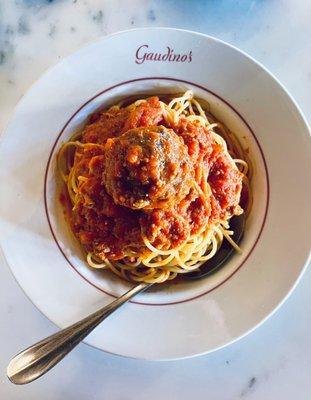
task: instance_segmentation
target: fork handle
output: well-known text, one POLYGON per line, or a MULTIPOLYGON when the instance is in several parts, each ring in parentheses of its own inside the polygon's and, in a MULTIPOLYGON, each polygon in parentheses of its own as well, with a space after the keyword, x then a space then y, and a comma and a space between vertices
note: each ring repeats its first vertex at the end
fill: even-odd
POLYGON ((7 374, 9 379, 16 384, 25 384, 31 382, 46 373, 60 361, 93 330, 99 324, 110 315, 125 303, 139 293, 149 288, 152 284, 140 283, 112 302, 92 314, 62 330, 42 340, 16 355, 10 362, 7 368, 7 374))

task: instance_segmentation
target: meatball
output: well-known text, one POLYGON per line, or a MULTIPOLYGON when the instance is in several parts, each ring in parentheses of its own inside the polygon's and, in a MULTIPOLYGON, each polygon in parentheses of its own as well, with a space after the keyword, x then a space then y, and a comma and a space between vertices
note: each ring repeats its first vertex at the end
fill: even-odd
POLYGON ((105 148, 105 165, 103 179, 106 190, 117 204, 134 209, 168 208, 185 197, 188 193, 191 187, 193 176, 193 169, 184 141, 173 130, 160 126, 151 126, 149 127, 132 129, 117 138, 108 139, 105 148))
POLYGON ((212 215, 220 214, 220 218, 228 218, 228 216, 241 214, 242 210, 239 205, 242 186, 243 175, 238 169, 233 167, 226 153, 221 152, 212 164, 209 172, 208 181, 210 185, 214 199, 212 201, 212 215))
POLYGON ((157 209, 149 210, 143 213, 140 219, 140 223, 143 231, 147 238, 152 244, 154 246, 163 250, 177 247, 183 243, 186 240, 190 233, 190 225, 186 219, 181 216, 176 208, 172 208, 168 210, 157 209))
POLYGON ((186 144, 190 158, 194 164, 200 162, 200 158, 209 159, 213 151, 212 143, 213 141, 212 135, 204 126, 189 121, 185 118, 181 117, 178 123, 174 128, 174 131, 183 138, 185 144, 186 144))
POLYGON ((106 111, 94 113, 89 120, 90 124, 86 126, 82 136, 83 142, 87 143, 89 142, 94 143, 105 144, 108 138, 116 137, 129 130, 134 128, 152 125, 156 125, 161 121, 163 112, 158 97, 151 97, 131 110, 127 108, 121 108, 114 106, 106 111))
POLYGON ((113 107, 108 110, 98 114, 93 114, 91 117, 90 123, 84 130, 82 139, 84 143, 94 143, 105 144, 108 138, 118 136, 123 130, 130 112, 126 109, 120 109, 117 107, 113 107))

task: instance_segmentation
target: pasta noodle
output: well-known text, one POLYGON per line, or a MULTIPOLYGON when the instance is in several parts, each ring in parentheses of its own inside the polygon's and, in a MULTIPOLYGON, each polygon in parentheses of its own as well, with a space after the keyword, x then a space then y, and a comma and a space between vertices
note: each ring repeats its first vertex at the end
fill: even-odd
MULTIPOLYGON (((236 251, 241 252, 240 248, 231 238, 233 232, 230 228, 230 218, 243 212, 241 206, 237 204, 232 212, 226 211, 217 219, 210 218, 194 233, 188 232, 187 237, 176 246, 155 245, 146 232, 145 226, 141 226, 141 245, 129 244, 125 249, 121 258, 111 257, 93 251, 90 245, 84 245, 86 252, 86 261, 91 268, 102 269, 109 269, 123 279, 139 282, 158 283, 173 279, 177 276, 197 269, 214 256, 221 245, 224 238, 229 241, 236 251)), ((210 135, 213 145, 223 156, 228 164, 228 169, 243 181, 243 189, 248 195, 248 200, 244 212, 248 213, 251 206, 251 200, 249 183, 252 173, 251 164, 245 151, 234 135, 221 123, 216 121, 214 117, 205 112, 200 102, 193 97, 193 92, 189 90, 181 96, 173 98, 169 102, 159 101, 161 112, 162 124, 169 129, 175 129, 181 122, 202 129, 210 135)), ((83 207, 93 207, 93 202, 83 192, 83 188, 95 168, 91 162, 88 165, 88 174, 81 173, 81 168, 78 164, 79 151, 83 152, 88 151, 101 155, 107 151, 107 145, 103 143, 84 142, 80 133, 62 146, 58 154, 58 165, 61 176, 66 185, 71 207, 74 213, 80 206, 83 198, 83 207)), ((211 210, 211 199, 215 191, 209 180, 212 166, 207 163, 203 156, 199 155, 198 161, 194 166, 194 179, 190 189, 195 192, 198 199, 206 210, 211 210)), ((147 99, 140 99, 122 108, 122 105, 114 106, 114 110, 126 109, 128 113, 146 104, 147 99)), ((235 196, 240 200, 241 187, 235 196)), ((140 213, 149 212, 140 209, 140 213)), ((213 178, 216 182, 217 172, 213 178)))

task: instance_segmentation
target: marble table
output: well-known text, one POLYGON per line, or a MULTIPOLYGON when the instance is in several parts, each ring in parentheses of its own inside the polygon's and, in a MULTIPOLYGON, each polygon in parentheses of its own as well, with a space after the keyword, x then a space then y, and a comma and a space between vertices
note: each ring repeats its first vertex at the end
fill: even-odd
MULTIPOLYGON (((5 368, 11 356, 24 347, 55 331, 56 327, 39 312, 26 297, 12 276, 1 255, 0 282, 0 398, 13 400, 22 399, 66 400, 95 399, 124 400, 139 399, 211 399, 228 400, 240 398, 254 400, 306 400, 311 398, 311 339, 310 335, 311 319, 311 268, 307 270, 301 282, 290 298, 272 318, 250 335, 229 347, 209 355, 183 361, 156 363, 128 359, 106 354, 82 344, 56 368, 39 380, 27 386, 19 387, 13 385, 6 379, 5 368)), ((1 0, 0 5, 0 130, 2 131, 10 117, 16 104, 34 81, 50 66, 89 41, 118 30, 147 26, 168 26, 200 31, 217 37, 235 45, 244 50, 268 67, 287 87, 302 108, 309 122, 311 122, 311 2, 307 0, 294 1, 288 0, 192 0, 1 0)))

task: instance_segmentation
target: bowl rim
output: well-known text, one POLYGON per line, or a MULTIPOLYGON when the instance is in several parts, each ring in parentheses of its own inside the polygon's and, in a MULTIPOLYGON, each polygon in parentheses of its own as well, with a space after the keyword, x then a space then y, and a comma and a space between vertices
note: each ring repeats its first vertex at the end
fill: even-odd
MULTIPOLYGON (((85 43, 77 49, 67 54, 62 59, 57 61, 44 71, 28 88, 26 94, 57 65, 63 64, 67 58, 94 43, 101 42, 108 40, 114 36, 126 34, 135 31, 154 31, 161 30, 186 32, 196 36, 200 36, 221 44, 232 49, 241 54, 257 66, 276 83, 283 93, 290 101, 293 110, 303 124, 303 129, 311 135, 310 127, 303 112, 298 104, 286 87, 282 84, 276 76, 267 69, 264 65, 242 50, 227 42, 207 34, 202 33, 189 30, 165 27, 146 27, 144 28, 139 28, 124 30, 112 33, 104 37, 100 37, 85 43)), ((243 338, 253 331, 262 324, 280 308, 292 293, 297 286, 306 270, 307 266, 311 259, 311 248, 303 263, 301 263, 301 268, 299 274, 293 282, 287 293, 270 312, 256 324, 241 334, 223 344, 206 351, 207 350, 191 355, 181 356, 174 358, 159 358, 162 360, 182 359, 210 353, 225 347, 243 338)), ((27 98, 25 94, 15 107, 8 121, 4 127, 0 139, 0 147, 8 135, 10 126, 21 105, 23 105, 27 98)), ((13 272, 9 262, 1 240, 0 241, 0 247, 5 261, 9 267, 14 278, 30 301, 38 308, 39 312, 58 326, 56 322, 45 314, 31 297, 26 292, 13 272)), ((142 359, 144 357, 134 357, 127 355, 122 355, 129 358, 138 358, 142 359)), ((99 348, 85 341, 83 342, 95 348, 99 348)), ((106 352, 113 354, 117 354, 106 350, 106 352)), ((147 357, 144 359, 151 359, 147 357)))

